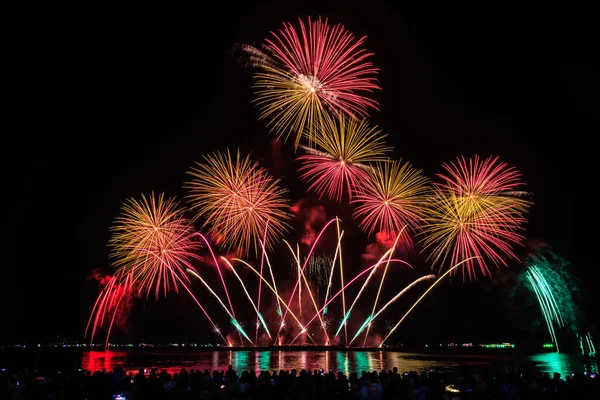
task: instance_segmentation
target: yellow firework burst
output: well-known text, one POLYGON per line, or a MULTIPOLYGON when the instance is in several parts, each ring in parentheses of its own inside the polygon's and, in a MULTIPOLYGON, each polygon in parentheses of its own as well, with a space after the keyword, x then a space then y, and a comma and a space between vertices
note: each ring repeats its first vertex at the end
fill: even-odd
POLYGON ((182 282, 189 282, 185 269, 194 268, 190 261, 201 258, 195 252, 200 246, 199 242, 193 239, 194 228, 190 220, 185 217, 182 209, 178 208, 178 202, 173 198, 166 199, 162 193, 157 196, 153 193, 149 196, 141 196, 140 200, 130 199, 124 202, 121 213, 116 219, 111 229, 112 234, 109 244, 113 261, 117 274, 131 276, 132 282, 136 284, 140 292, 145 292, 147 296, 153 291, 157 297, 162 289, 165 295, 172 287, 175 291, 182 282))
MULTIPOLYGON (((407 162, 393 160, 388 162, 379 162, 369 172, 370 179, 368 183, 362 190, 358 192, 353 202, 358 204, 355 213, 355 217, 361 219, 360 226, 372 235, 376 230, 385 232, 389 234, 398 233, 406 225, 409 232, 418 228, 423 221, 427 211, 427 204, 429 200, 429 180, 417 169, 407 162)), ((404 240, 409 241, 409 237, 404 234, 404 240)))
POLYGON ((207 228, 212 236, 222 238, 222 246, 228 249, 235 249, 247 254, 252 246, 257 255, 260 250, 260 243, 264 240, 266 248, 270 249, 278 237, 289 229, 289 217, 287 201, 282 196, 287 192, 279 186, 279 180, 272 178, 266 169, 250 159, 249 155, 242 159, 238 150, 235 160, 228 151, 205 156, 203 163, 197 163, 188 173, 192 179, 184 185, 191 193, 187 196, 191 209, 196 212, 196 218, 203 218, 203 228, 207 228))

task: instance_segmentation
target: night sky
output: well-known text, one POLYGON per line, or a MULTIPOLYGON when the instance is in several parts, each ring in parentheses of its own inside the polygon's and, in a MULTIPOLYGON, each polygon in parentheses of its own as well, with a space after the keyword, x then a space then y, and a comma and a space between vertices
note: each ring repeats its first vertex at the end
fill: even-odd
MULTIPOLYGON (((598 125, 598 66, 592 63, 599 33, 591 11, 544 4, 540 7, 463 5, 415 5, 410 2, 335 2, 306 1, 296 2, 252 3, 213 2, 210 9, 196 1, 185 5, 110 6, 106 5, 33 6, 14 14, 15 27, 8 39, 12 55, 3 61, 11 65, 9 105, 3 138, 3 250, 1 282, 3 342, 49 339, 61 335, 80 340, 99 285, 88 278, 95 267, 109 270, 108 249, 109 229, 124 199, 154 190, 182 198, 186 171, 206 152, 238 148, 273 167, 272 140, 251 101, 251 71, 240 66, 231 52, 235 44, 259 42, 284 22, 320 15, 342 24, 358 37, 366 35, 365 49, 376 54, 371 61, 380 69, 380 92, 374 96, 382 108, 371 113, 371 122, 383 128, 396 158, 407 160, 430 176, 441 171, 440 164, 461 155, 497 155, 520 170, 534 198, 526 237, 548 243, 558 255, 570 261, 591 303, 596 296, 596 216, 595 174, 598 125)), ((502 280, 482 279, 472 284, 455 281, 432 294, 400 336, 407 339, 440 335, 452 340, 500 340, 511 337, 510 313, 502 280)), ((207 331, 205 317, 181 294, 139 305, 132 312, 133 337, 158 338, 202 337, 207 331)), ((291 152, 286 144, 280 174, 293 202, 306 197, 304 185, 293 174, 291 152)), ((421 275, 429 267, 420 265, 421 275)))

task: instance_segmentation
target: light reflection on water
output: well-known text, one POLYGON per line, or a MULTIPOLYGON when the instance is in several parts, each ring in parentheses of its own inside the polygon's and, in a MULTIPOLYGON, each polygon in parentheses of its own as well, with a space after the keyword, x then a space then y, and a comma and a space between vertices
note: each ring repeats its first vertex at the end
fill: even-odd
POLYGON ((526 361, 532 362, 538 371, 551 373, 559 372, 564 376, 573 372, 598 372, 598 363, 596 359, 576 354, 545 353, 527 356, 521 356, 510 353, 466 354, 446 354, 412 353, 385 351, 289 351, 267 350, 228 350, 189 352, 185 353, 170 351, 93 351, 83 352, 81 368, 93 371, 105 369, 110 370, 118 365, 129 371, 136 371, 140 368, 155 368, 176 372, 183 367, 194 369, 225 370, 229 364, 238 371, 253 369, 257 371, 267 370, 318 369, 338 371, 348 374, 352 372, 389 370, 396 366, 399 371, 425 371, 431 369, 455 369, 459 367, 481 367, 503 365, 516 366, 526 361))
POLYGON ((563 377, 569 374, 577 372, 585 373, 598 372, 598 363, 596 357, 585 357, 580 355, 576 355, 560 353, 543 353, 531 356, 531 360, 544 371, 550 373, 557 372, 561 373, 563 377))

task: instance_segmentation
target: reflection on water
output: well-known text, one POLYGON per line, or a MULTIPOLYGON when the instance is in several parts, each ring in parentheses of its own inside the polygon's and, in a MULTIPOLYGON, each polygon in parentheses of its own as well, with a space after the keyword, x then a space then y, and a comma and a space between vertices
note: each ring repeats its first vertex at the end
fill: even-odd
POLYGON ((117 365, 122 364, 130 352, 124 351, 90 351, 83 354, 82 364, 82 368, 92 371, 102 370, 106 368, 107 372, 117 365))
POLYGON ((270 351, 261 351, 256 353, 258 353, 258 362, 254 364, 257 365, 259 370, 269 370, 270 368, 270 351))
POLYGON ((576 372, 587 373, 598 372, 598 364, 595 357, 588 357, 581 355, 576 355, 560 353, 543 353, 531 356, 531 360, 544 371, 549 372, 559 372, 564 376, 576 372))
POLYGON ((173 351, 145 351, 87 351, 82 354, 82 368, 93 371, 105 369, 109 370, 119 365, 129 371, 135 371, 142 367, 164 369, 174 373, 183 367, 196 369, 223 370, 230 364, 237 370, 284 370, 318 369, 338 371, 348 374, 352 372, 389 370, 396 366, 401 371, 422 371, 432 369, 454 369, 458 367, 502 365, 514 366, 527 361, 532 362, 540 372, 559 372, 565 376, 574 372, 598 372, 597 359, 575 354, 546 353, 528 356, 520 356, 510 353, 468 354, 435 354, 376 351, 324 351, 226 350, 191 352, 185 353, 173 351))

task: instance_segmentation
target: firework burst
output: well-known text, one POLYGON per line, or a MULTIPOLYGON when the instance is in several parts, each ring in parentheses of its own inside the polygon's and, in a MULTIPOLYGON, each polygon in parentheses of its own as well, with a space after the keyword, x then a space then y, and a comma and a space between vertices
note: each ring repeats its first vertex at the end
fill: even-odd
POLYGON ((497 158, 489 158, 483 161, 476 157, 467 161, 460 157, 456 163, 444 164, 445 174, 438 175, 444 181, 435 185, 430 211, 423 238, 424 249, 431 249, 429 258, 442 269, 448 259, 451 265, 470 257, 468 262, 462 264, 463 278, 474 279, 478 268, 484 276, 490 275, 488 263, 498 266, 507 264, 507 259, 518 259, 513 249, 513 245, 522 244, 524 238, 520 233, 526 220, 525 215, 531 203, 524 199, 512 195, 514 188, 521 185, 520 176, 516 170, 503 163, 499 163, 497 158))
POLYGON ((309 190, 314 190, 321 198, 325 195, 341 203, 345 192, 350 200, 352 200, 352 194, 360 187, 365 185, 369 179, 367 163, 387 160, 384 154, 392 149, 384 144, 385 137, 377 127, 370 127, 366 120, 359 121, 340 114, 338 121, 326 115, 323 125, 319 125, 315 140, 316 147, 321 150, 300 146, 308 153, 297 158, 303 163, 299 170, 301 173, 300 178, 310 183, 309 190))
MULTIPOLYGON (((429 190, 428 179, 422 175, 422 171, 416 169, 408 163, 400 161, 378 162, 369 172, 370 180, 357 194, 353 203, 358 204, 353 217, 361 219, 360 226, 370 235, 377 231, 383 231, 393 236, 406 226, 406 231, 415 231, 424 220, 427 210, 426 206, 429 200, 429 190)), ((404 233, 402 240, 406 243, 411 243, 410 235, 404 233)))
POLYGON ((201 258, 196 254, 200 246, 198 242, 193 240, 194 229, 192 223, 185 217, 182 209, 178 208, 178 202, 173 198, 165 199, 164 194, 157 195, 153 193, 149 196, 142 195, 140 200, 130 199, 125 201, 120 214, 111 228, 112 235, 109 244, 114 267, 120 276, 130 276, 132 282, 135 282, 140 293, 145 293, 147 298, 153 291, 158 298, 161 288, 164 295, 171 289, 177 291, 180 283, 190 281, 185 271, 187 267, 193 269, 192 260, 201 258))
POLYGON ((299 31, 291 23, 284 23, 283 29, 272 33, 272 37, 265 40, 269 54, 258 47, 247 47, 250 63, 260 67, 260 71, 254 75, 256 96, 255 103, 260 109, 260 119, 270 118, 268 125, 274 133, 287 139, 293 134, 296 147, 304 134, 312 142, 315 127, 320 123, 327 110, 337 113, 342 112, 354 116, 366 116, 369 108, 377 108, 378 103, 364 95, 379 89, 376 76, 378 71, 368 59, 372 55, 361 48, 365 38, 357 39, 341 25, 330 25, 327 19, 312 21, 309 17, 307 25, 299 19, 299 31))
POLYGON ((184 185, 190 192, 188 198, 191 208, 196 211, 196 217, 205 219, 203 228, 208 228, 209 233, 223 238, 222 247, 229 249, 236 249, 247 255, 252 246, 257 255, 259 251, 258 243, 264 240, 267 249, 271 249, 277 238, 289 229, 288 221, 290 216, 287 212, 287 201, 282 197, 286 190, 279 188, 279 181, 272 178, 265 168, 260 167, 258 163, 251 161, 249 156, 241 158, 239 151, 235 160, 228 151, 215 153, 204 157, 204 163, 198 163, 188 173, 192 179, 184 185))
POLYGON ((515 190, 523 185, 521 178, 521 174, 513 167, 506 163, 500 162, 499 157, 489 157, 483 161, 477 154, 474 157, 467 160, 464 156, 459 157, 454 161, 447 163, 443 163, 442 167, 446 172, 437 175, 444 181, 439 184, 450 191, 462 196, 469 196, 471 199, 478 196, 505 194, 507 193, 512 195, 522 193, 515 190))

